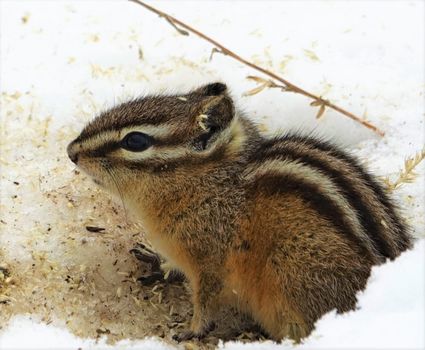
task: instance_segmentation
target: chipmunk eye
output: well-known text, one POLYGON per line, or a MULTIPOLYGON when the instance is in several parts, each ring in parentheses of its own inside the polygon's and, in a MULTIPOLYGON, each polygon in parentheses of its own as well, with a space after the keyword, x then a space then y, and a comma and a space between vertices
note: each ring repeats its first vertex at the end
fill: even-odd
POLYGON ((145 150, 151 146, 152 144, 152 139, 149 135, 139 132, 131 132, 125 136, 122 140, 121 143, 121 147, 129 151, 136 152, 140 152, 145 150))

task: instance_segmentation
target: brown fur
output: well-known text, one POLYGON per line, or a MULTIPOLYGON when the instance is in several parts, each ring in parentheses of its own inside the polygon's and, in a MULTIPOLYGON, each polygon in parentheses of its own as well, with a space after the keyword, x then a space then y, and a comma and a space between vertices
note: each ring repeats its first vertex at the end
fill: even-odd
MULTIPOLYGON (((302 138, 285 141, 285 137, 267 141, 261 137, 253 124, 241 116, 235 116, 232 102, 223 84, 215 83, 181 96, 149 97, 118 106, 95 119, 67 149, 70 157, 109 191, 120 196, 125 204, 141 220, 154 247, 177 269, 183 272, 190 283, 193 294, 194 313, 190 331, 179 338, 204 335, 220 307, 232 306, 250 314, 274 340, 290 337, 298 340, 311 332, 317 319, 334 308, 341 312, 354 309, 356 302, 356 292, 364 288, 373 264, 384 261, 379 248, 369 235, 361 221, 350 216, 353 211, 360 217, 371 214, 376 222, 383 220, 389 223, 375 232, 390 250, 393 258, 410 245, 410 239, 391 202, 383 204, 352 162, 338 158, 320 148, 326 144, 313 145, 302 138), (162 153, 163 147, 159 140, 153 145, 151 156, 143 158, 143 154, 128 155, 119 149, 122 129, 145 125, 162 127, 170 124, 174 129, 165 137, 173 147, 182 147, 177 153, 162 153), (280 174, 279 169, 258 170, 265 159, 273 157, 291 162, 305 161, 305 166, 312 166, 304 155, 309 155, 322 164, 335 163, 335 173, 329 179, 332 186, 320 184, 320 177, 309 179, 280 174), (365 196, 365 205, 371 212, 361 212, 347 204, 353 191, 365 196), (117 131, 117 135, 103 136, 108 147, 95 145, 91 139, 109 130, 117 131), (340 186, 350 174, 352 187, 348 190, 340 186), (342 198, 339 204, 329 198, 342 198)), ((320 174, 328 176, 321 168, 320 174)))

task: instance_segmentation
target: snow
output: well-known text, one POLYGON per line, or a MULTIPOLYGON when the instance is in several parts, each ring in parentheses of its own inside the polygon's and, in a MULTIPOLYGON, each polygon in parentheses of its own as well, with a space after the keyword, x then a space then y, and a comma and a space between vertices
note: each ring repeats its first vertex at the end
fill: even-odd
MULTIPOLYGON (((340 349, 344 348, 357 349, 365 348, 382 349, 422 349, 425 345, 424 327, 425 323, 424 314, 425 304, 424 300, 425 288, 423 276, 425 276, 425 243, 422 239, 416 245, 414 250, 402 254, 396 261, 374 268, 367 289, 359 295, 358 310, 346 314, 338 315, 333 312, 328 313, 317 324, 316 330, 304 343, 296 348, 303 349, 340 349)), ((72 348, 93 349, 168 349, 175 348, 153 339, 147 339, 135 342, 121 341, 112 346, 106 344, 104 340, 98 342, 88 339, 81 339, 74 336, 67 330, 36 322, 28 316, 16 316, 0 337, 0 349, 68 349, 72 348)), ((242 344, 236 342, 221 344, 220 348, 228 350, 246 349, 287 349, 293 347, 288 341, 280 345, 268 341, 263 343, 242 344)))
POLYGON ((129 349, 141 349, 139 348, 162 350, 173 349, 174 347, 162 343, 158 340, 152 339, 147 339, 138 342, 122 341, 112 345, 106 344, 105 339, 98 341, 87 339, 82 339, 75 336, 65 329, 55 327, 36 322, 30 316, 18 316, 13 319, 8 327, 2 335, 0 339, 0 349, 53 349, 57 350, 64 349, 129 349))
MULTIPOLYGON (((337 113, 329 110, 321 120, 314 119, 317 109, 309 106, 310 101, 299 95, 270 90, 249 97, 241 95, 256 86, 245 77, 260 74, 218 53, 209 61, 211 46, 192 35, 182 37, 163 19, 133 4, 125 2, 1 1, 0 86, 2 96, 2 125, 10 133, 36 140, 40 135, 33 121, 28 120, 27 129, 18 115, 30 114, 38 123, 51 119, 48 129, 53 141, 44 150, 19 143, 10 136, 3 138, 15 143, 1 145, 1 218, 7 222, 21 209, 21 227, 0 227, 0 247, 15 259, 26 261, 28 252, 20 248, 28 239, 37 222, 69 220, 70 211, 55 212, 54 206, 29 204, 38 191, 29 185, 23 193, 28 199, 16 210, 11 197, 16 189, 10 181, 36 169, 42 177, 54 168, 54 158, 61 158, 59 177, 42 184, 55 190, 71 181, 71 165, 67 163, 64 147, 90 118, 101 109, 132 96, 159 91, 180 91, 214 80, 226 80, 239 107, 271 133, 281 130, 296 129, 306 133, 313 132, 334 140, 362 159, 375 174, 394 179, 402 168, 404 159, 424 147, 424 40, 425 6, 423 1, 248 1, 156 2, 152 4, 203 31, 242 56, 276 72, 305 89, 316 93, 367 119, 386 132, 384 139, 337 113), (10 115, 17 118, 15 123, 6 120, 10 115), (19 104, 11 103, 17 92, 19 104), (6 165, 12 158, 16 169, 6 165)), ((417 167, 417 179, 394 192, 417 239, 414 250, 405 253, 395 261, 375 268, 365 292, 359 295, 359 310, 343 315, 327 314, 317 324, 316 331, 297 348, 424 348, 425 223, 424 206, 424 163, 417 167)), ((128 348, 167 349, 174 346, 154 339, 122 340, 111 347, 104 337, 100 340, 78 337, 59 321, 48 324, 37 316, 24 313, 13 317, 0 333, 0 349, 37 348, 128 348)), ((275 344, 268 342, 246 344, 232 342, 219 345, 226 349, 247 349, 292 348, 290 343, 275 344)), ((60 259, 61 252, 52 249, 60 238, 39 241, 37 247, 50 254, 48 259, 60 259)), ((75 218, 86 215, 78 212, 75 218)))

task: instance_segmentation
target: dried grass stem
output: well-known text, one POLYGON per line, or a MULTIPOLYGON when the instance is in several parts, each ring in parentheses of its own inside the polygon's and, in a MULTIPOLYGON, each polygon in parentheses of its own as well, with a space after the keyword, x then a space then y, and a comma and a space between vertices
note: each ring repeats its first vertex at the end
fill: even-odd
POLYGON ((399 174, 396 180, 392 182, 387 178, 384 179, 384 182, 390 192, 394 191, 400 187, 405 183, 410 183, 414 181, 417 175, 413 170, 418 166, 420 162, 425 159, 425 148, 413 155, 406 159, 404 163, 404 168, 399 174))
POLYGON ((139 0, 128 0, 142 6, 167 20, 180 34, 187 35, 191 32, 215 46, 212 51, 211 56, 215 53, 221 53, 230 57, 276 80, 284 84, 284 90, 296 93, 301 94, 314 100, 320 107, 319 114, 322 115, 324 111, 325 106, 334 110, 346 116, 370 129, 379 135, 384 137, 384 132, 369 122, 338 106, 328 100, 307 91, 295 85, 274 73, 243 58, 234 52, 225 47, 213 39, 194 28, 179 20, 139 0), (185 31, 177 27, 180 26, 188 31, 185 31))

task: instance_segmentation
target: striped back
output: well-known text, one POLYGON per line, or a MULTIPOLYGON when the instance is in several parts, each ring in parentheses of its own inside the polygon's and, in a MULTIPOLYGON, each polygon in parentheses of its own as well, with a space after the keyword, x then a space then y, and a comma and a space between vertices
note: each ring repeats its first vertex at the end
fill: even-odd
POLYGON ((354 244, 358 245, 364 254, 371 257, 375 262, 381 262, 388 258, 393 259, 406 249, 411 246, 411 240, 406 227, 399 215, 397 207, 390 199, 376 179, 371 175, 350 155, 327 142, 310 137, 305 137, 294 134, 290 134, 263 141, 249 159, 249 165, 245 173, 246 178, 250 181, 265 184, 269 191, 278 193, 287 192, 294 192, 314 207, 318 214, 325 217, 344 235, 354 244))

